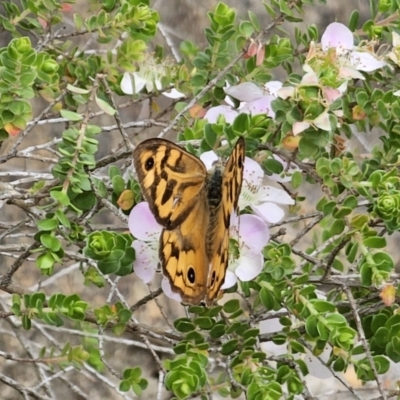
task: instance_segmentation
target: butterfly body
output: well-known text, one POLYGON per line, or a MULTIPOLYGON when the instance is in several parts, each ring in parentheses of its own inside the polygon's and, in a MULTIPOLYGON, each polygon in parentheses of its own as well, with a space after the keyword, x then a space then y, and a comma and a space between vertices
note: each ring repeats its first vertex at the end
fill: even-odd
POLYGON ((134 163, 143 193, 158 223, 164 227, 160 237, 159 258, 164 274, 170 281, 172 289, 180 294, 185 303, 198 304, 205 299, 208 305, 215 300, 224 281, 228 264, 229 226, 231 213, 236 209, 241 188, 245 150, 243 138, 239 139, 224 169, 217 167, 211 173, 207 173, 206 167, 201 160, 173 143, 164 139, 149 139, 138 145, 134 152, 134 163))

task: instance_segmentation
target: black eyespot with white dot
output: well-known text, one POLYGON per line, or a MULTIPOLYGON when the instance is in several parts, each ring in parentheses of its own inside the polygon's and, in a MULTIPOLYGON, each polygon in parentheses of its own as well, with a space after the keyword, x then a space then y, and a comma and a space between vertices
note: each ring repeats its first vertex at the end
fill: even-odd
POLYGON ((150 158, 147 158, 144 164, 145 169, 146 171, 150 171, 154 166, 154 158, 152 157, 148 157, 150 158))
POLYGON ((189 267, 189 268, 187 272, 187 277, 190 283, 193 284, 195 283, 196 276, 195 275, 195 271, 193 267, 189 267))

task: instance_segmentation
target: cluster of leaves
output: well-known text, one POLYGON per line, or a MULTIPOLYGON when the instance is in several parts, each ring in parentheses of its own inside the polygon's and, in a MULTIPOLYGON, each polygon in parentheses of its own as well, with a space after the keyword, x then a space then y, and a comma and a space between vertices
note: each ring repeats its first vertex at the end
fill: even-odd
POLYGON ((58 85, 59 77, 57 73, 59 67, 56 61, 44 52, 39 52, 33 49, 29 38, 25 37, 12 39, 7 47, 0 49, 0 142, 4 140, 10 135, 15 135, 27 126, 32 117, 32 107, 30 101, 35 95, 34 88, 43 85, 51 87, 58 85))
POLYGON ((120 234, 115 232, 102 231, 98 232, 93 232, 88 235, 86 241, 86 245, 83 251, 84 255, 92 259, 97 261, 97 265, 100 271, 104 274, 114 274, 122 276, 132 273, 132 263, 134 259, 135 252, 131 245, 132 243, 132 236, 128 234, 120 234))

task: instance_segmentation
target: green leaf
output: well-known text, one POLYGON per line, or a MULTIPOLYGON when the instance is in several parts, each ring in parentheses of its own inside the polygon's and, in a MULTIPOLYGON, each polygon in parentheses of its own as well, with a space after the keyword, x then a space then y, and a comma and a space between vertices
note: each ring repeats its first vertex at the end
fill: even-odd
POLYGON ((387 246, 386 239, 383 237, 378 236, 375 236, 371 237, 363 238, 363 240, 362 242, 364 246, 372 248, 383 248, 387 246))
POLYGON ((90 93, 90 90, 77 87, 70 84, 67 85, 67 90, 74 93, 79 94, 86 94, 90 93))
POLYGON ((221 348, 221 354, 224 355, 229 355, 233 353, 237 348, 239 343, 238 340, 235 339, 231 339, 223 344, 221 348))
POLYGON ((56 252, 61 248, 61 244, 59 240, 57 238, 50 234, 44 234, 40 236, 40 240, 44 247, 45 247, 51 250, 52 251, 56 252))
POLYGON ((66 193, 62 191, 58 190, 54 190, 50 191, 50 196, 55 200, 59 202, 62 206, 66 207, 70 204, 70 200, 66 193))
POLYGON ((349 29, 353 32, 355 32, 358 27, 359 19, 359 17, 360 15, 358 10, 353 10, 350 16, 348 25, 349 29))
POLYGON ((233 299, 228 301, 223 305, 223 309, 226 313, 231 314, 238 311, 240 308, 240 303, 238 299, 233 299))
POLYGON ((74 121, 73 122, 82 120, 83 118, 84 117, 80 114, 67 110, 63 110, 65 109, 59 111, 62 117, 70 121, 74 121))
POLYGON ((57 228, 59 224, 58 220, 54 218, 51 218, 47 219, 41 220, 37 222, 38 229, 44 231, 51 231, 57 228))
POLYGON ((316 299, 311 299, 310 302, 313 306, 318 312, 334 312, 336 308, 334 305, 324 300, 316 299))
POLYGON ((174 327, 180 332, 184 333, 189 332, 193 330, 195 330, 195 324, 190 320, 186 318, 182 318, 175 321, 174 322, 174 327))
POLYGON ((95 99, 96 103, 100 109, 108 115, 113 115, 117 112, 116 111, 111 105, 110 106, 107 102, 96 96, 95 99))
POLYGON ((208 330, 212 328, 215 322, 211 318, 207 317, 199 317, 195 319, 192 321, 202 329, 208 330))

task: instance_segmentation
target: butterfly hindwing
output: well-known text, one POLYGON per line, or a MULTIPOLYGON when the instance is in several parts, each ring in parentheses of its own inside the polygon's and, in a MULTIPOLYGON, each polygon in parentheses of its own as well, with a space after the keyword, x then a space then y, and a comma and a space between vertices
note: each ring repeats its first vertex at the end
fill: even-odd
POLYGON ((210 245, 209 252, 210 264, 208 277, 206 303, 210 304, 216 299, 224 281, 229 259, 229 229, 231 216, 232 212, 237 211, 238 202, 242 184, 245 153, 245 143, 243 138, 239 138, 225 167, 222 178, 221 195, 221 205, 215 210, 216 215, 210 217, 214 222, 213 230, 209 229, 209 232, 213 231, 212 236, 209 240, 210 245))
MULTIPOLYGON (((159 253, 160 259, 164 274, 169 280, 174 291, 180 292, 182 299, 185 303, 196 304, 200 303, 205 297, 207 280, 208 266, 208 257, 206 251, 206 245, 205 238, 207 234, 209 212, 206 206, 206 198, 202 198, 181 225, 172 230, 168 230, 164 229, 161 235, 159 253)), ((201 193, 205 196, 205 190, 201 193)))

